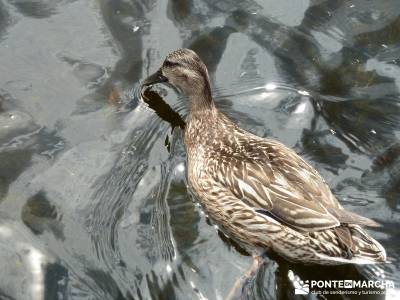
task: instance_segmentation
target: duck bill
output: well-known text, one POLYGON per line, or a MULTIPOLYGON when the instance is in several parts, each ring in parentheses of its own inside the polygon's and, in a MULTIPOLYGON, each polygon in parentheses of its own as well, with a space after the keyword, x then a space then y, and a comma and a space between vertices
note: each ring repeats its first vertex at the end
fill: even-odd
POLYGON ((153 85, 153 84, 167 82, 168 80, 164 75, 163 77, 161 70, 158 70, 158 71, 148 77, 143 81, 142 85, 143 87, 153 85))

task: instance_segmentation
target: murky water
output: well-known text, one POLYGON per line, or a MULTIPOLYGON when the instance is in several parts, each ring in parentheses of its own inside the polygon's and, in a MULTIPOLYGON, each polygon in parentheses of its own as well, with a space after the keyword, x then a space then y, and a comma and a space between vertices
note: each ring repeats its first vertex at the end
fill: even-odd
MULTIPOLYGON (((352 1, 168 0, 151 1, 129 0, 66 0, 48 1, 0 0, 0 299, 224 299, 235 282, 250 267, 251 259, 213 226, 187 191, 185 175, 185 154, 180 130, 187 112, 185 99, 170 88, 157 86, 144 103, 138 95, 139 82, 158 67, 166 54, 177 48, 189 47, 197 51, 209 68, 218 107, 247 130, 262 136, 274 137, 295 149, 321 172, 345 208, 381 222, 383 226, 369 232, 387 248, 390 263, 374 266, 312 267, 287 263, 278 258, 268 257, 256 277, 247 284, 243 294, 246 299, 296 299, 291 279, 367 279, 386 278, 394 281, 396 289, 388 291, 386 299, 398 299, 400 292, 400 202, 400 3, 396 0, 352 1)), ((326 299, 352 299, 356 296, 330 295, 326 299)), ((385 299, 381 294, 360 299, 385 299)))

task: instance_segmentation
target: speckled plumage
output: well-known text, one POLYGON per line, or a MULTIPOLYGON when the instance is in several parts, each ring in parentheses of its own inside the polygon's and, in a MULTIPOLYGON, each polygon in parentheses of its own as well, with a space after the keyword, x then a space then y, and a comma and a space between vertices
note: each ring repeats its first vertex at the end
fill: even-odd
POLYGON ((206 66, 192 50, 180 49, 168 55, 158 74, 185 93, 189 100, 190 110, 184 135, 188 164, 188 179, 191 189, 210 217, 220 228, 223 232, 249 249, 258 251, 269 248, 290 260, 311 263, 328 264, 351 263, 369 263, 385 261, 386 256, 384 248, 363 230, 361 226, 376 226, 374 221, 344 210, 318 172, 291 149, 274 140, 261 138, 241 129, 218 110, 213 103, 206 66))

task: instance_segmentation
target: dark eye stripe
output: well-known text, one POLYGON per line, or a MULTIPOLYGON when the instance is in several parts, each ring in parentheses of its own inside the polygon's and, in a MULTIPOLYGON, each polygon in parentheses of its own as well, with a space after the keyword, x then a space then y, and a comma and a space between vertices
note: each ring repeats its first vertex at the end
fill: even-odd
POLYGON ((168 60, 167 60, 164 62, 164 66, 168 67, 172 67, 180 65, 178 64, 180 63, 170 61, 168 60))

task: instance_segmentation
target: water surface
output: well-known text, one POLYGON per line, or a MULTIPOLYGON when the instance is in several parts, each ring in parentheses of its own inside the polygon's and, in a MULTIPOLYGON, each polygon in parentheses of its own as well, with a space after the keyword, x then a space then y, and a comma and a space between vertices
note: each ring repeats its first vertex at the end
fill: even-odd
MULTIPOLYGON (((378 221, 383 226, 369 231, 387 250, 389 263, 376 266, 311 267, 290 264, 276 257, 266 257, 264 265, 242 292, 245 299, 304 299, 294 295, 292 279, 392 279, 397 289, 388 291, 386 299, 397 299, 400 287, 400 203, 400 6, 397 0, 352 1, 168 0, 71 1, 0 0, 0 299, 224 299, 235 282, 251 265, 251 258, 212 225, 188 191, 185 176, 185 156, 181 128, 187 113, 186 100, 169 87, 157 86, 146 102, 138 96, 139 81, 158 68, 167 53, 182 46, 194 49, 208 65, 217 106, 244 128, 260 136, 276 138, 293 148, 311 163, 325 178, 345 208, 378 221)), ((327 299, 350 299, 358 297, 335 295, 327 299)), ((385 299, 385 296, 368 296, 372 299, 385 299)))

